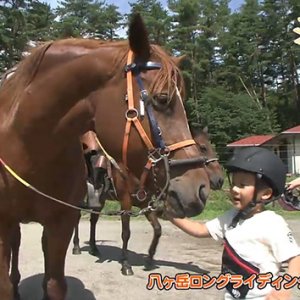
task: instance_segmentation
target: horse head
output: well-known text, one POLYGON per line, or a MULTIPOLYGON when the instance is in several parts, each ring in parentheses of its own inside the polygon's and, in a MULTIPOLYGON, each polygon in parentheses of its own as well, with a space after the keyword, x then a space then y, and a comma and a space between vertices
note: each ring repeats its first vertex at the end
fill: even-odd
POLYGON ((192 132, 193 136, 200 151, 203 156, 207 157, 207 160, 205 164, 205 169, 207 173, 210 180, 210 187, 214 190, 216 190, 221 189, 224 181, 224 176, 223 171, 221 166, 216 158, 216 154, 210 142, 207 126, 203 130, 194 129, 192 132))
POLYGON ((184 94, 184 82, 178 65, 180 60, 172 58, 159 46, 150 44, 143 21, 139 15, 135 15, 129 27, 129 47, 126 54, 125 80, 123 72, 123 89, 121 93, 124 102, 120 103, 120 96, 117 96, 116 86, 106 94, 102 93, 94 102, 97 107, 96 120, 96 130, 105 146, 110 148, 115 157, 122 146, 122 161, 131 170, 136 170, 135 174, 143 172, 146 162, 150 160, 151 169, 159 189, 157 193, 164 198, 164 206, 166 210, 178 217, 192 216, 200 213, 204 208, 210 188, 209 179, 203 167, 204 162, 200 152, 194 141, 189 128, 182 98, 184 94), (104 118, 111 126, 110 130, 112 138, 108 138, 103 129, 104 118), (117 124, 118 118, 122 119, 122 144, 115 138, 121 134, 117 124), (103 112, 108 113, 109 108, 114 110, 116 117, 112 119, 108 119, 103 112), (98 98, 109 97, 110 104, 105 104, 98 98), (115 147, 109 147, 113 142, 115 147))

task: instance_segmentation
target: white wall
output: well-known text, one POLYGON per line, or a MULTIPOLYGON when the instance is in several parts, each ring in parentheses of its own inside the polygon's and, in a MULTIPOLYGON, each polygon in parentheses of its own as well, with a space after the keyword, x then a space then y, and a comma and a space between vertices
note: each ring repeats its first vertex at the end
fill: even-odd
POLYGON ((288 172, 294 174, 300 174, 300 136, 298 135, 289 136, 291 137, 287 137, 288 160, 288 172))

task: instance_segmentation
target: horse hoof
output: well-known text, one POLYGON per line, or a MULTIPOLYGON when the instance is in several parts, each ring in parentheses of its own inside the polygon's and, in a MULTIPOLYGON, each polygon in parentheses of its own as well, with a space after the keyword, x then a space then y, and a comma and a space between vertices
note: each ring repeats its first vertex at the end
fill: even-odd
POLYGON ((153 265, 154 265, 153 259, 152 259, 148 257, 146 257, 144 265, 146 270, 150 270, 153 269, 153 265))
POLYGON ((146 256, 144 266, 144 270, 149 271, 154 270, 154 269, 158 268, 154 263, 154 262, 153 258, 147 257, 146 256))
POLYGON ((80 255, 81 253, 81 252, 80 248, 73 248, 72 253, 74 255, 80 255))
POLYGON ((126 276, 130 276, 134 275, 133 271, 131 266, 125 266, 123 265, 121 269, 122 274, 126 276))

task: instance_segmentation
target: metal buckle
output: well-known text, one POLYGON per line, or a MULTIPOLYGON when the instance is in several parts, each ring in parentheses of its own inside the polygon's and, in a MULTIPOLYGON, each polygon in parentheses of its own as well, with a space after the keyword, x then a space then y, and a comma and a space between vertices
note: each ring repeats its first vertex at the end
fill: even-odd
POLYGON ((161 153, 162 148, 155 148, 154 150, 150 151, 149 152, 148 156, 152 163, 152 165, 154 165, 161 160, 162 160, 163 156, 161 153))
POLYGON ((137 69, 138 68, 136 63, 133 63, 126 65, 124 69, 125 73, 130 72, 130 71, 135 72, 137 69))

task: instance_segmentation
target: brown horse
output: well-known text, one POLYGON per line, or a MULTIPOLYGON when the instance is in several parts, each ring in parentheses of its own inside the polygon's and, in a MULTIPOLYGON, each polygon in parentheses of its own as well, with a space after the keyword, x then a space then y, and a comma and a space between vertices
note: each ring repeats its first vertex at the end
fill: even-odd
MULTIPOLYGON (((14 235, 19 222, 36 221, 43 225, 42 245, 45 262, 45 274, 43 282, 44 299, 61 300, 65 298, 67 289, 64 272, 65 256, 79 212, 69 207, 71 205, 77 206, 86 195, 85 167, 79 136, 94 127, 104 146, 124 167, 119 185, 131 185, 126 178, 129 174, 149 180, 154 178, 152 190, 159 200, 164 200, 164 209, 179 217, 192 216, 201 212, 209 192, 209 185, 199 165, 203 162, 199 159, 200 153, 191 136, 181 98, 184 89, 182 77, 176 64, 176 60, 166 54, 160 47, 149 44, 145 27, 140 16, 136 14, 129 27, 129 42, 105 42, 80 39, 69 39, 50 42, 39 47, 28 57, 21 62, 13 75, 5 81, 0 90, 0 147, 1 168, 0 195, 2 202, 0 209, 0 299, 11 300, 16 292, 19 279, 9 278, 9 257, 14 235), (153 176, 144 176, 144 165, 153 176), (137 99, 136 95, 141 95, 141 102, 137 99)), ((129 209, 131 186, 127 186, 126 194, 120 196, 124 199, 124 209, 129 209)))
MULTIPOLYGON (((112 181, 119 171, 115 169, 112 169, 112 175, 103 172, 105 167, 101 167, 101 162, 92 163, 91 159, 94 154, 94 162, 98 157, 102 157, 102 155, 96 154, 101 150, 94 137, 93 132, 89 132, 83 136, 82 141, 85 150, 85 154, 89 178, 89 180, 94 186, 96 191, 100 189, 99 198, 100 208, 94 211, 101 212, 105 204, 105 199, 116 199, 121 202, 121 207, 123 207, 121 198, 116 197, 121 191, 117 184, 115 187, 117 194, 116 196, 113 189, 109 189, 108 183, 106 178, 110 176, 112 181)), ((209 140, 207 127, 202 130, 193 130, 193 136, 202 156, 207 158, 207 160, 203 167, 209 178, 211 188, 215 190, 221 188, 223 183, 223 173, 222 168, 218 162, 215 152, 209 140)), ((158 219, 158 213, 154 210, 150 210, 145 212, 146 217, 152 226, 154 235, 148 251, 148 256, 145 262, 147 268, 152 268, 153 264, 153 259, 161 234, 161 226, 158 219)), ((96 225, 99 218, 99 214, 92 213, 90 216, 90 226, 89 253, 96 256, 101 256, 96 245, 96 225)), ((130 263, 128 261, 127 247, 128 241, 123 239, 123 248, 121 260, 122 266, 121 272, 125 275, 132 275, 133 273, 130 263)), ((76 226, 74 232, 73 245, 73 254, 81 254, 79 243, 79 235, 78 226, 76 226)), ((122 224, 122 236, 129 238, 130 234, 129 219, 126 219, 122 224)), ((149 199, 145 199, 144 201, 137 201, 134 197, 132 205, 144 210, 149 204, 149 199)), ((139 186, 138 182, 136 179, 137 187, 139 186)), ((110 185, 111 188, 115 185, 111 185, 110 185)))

